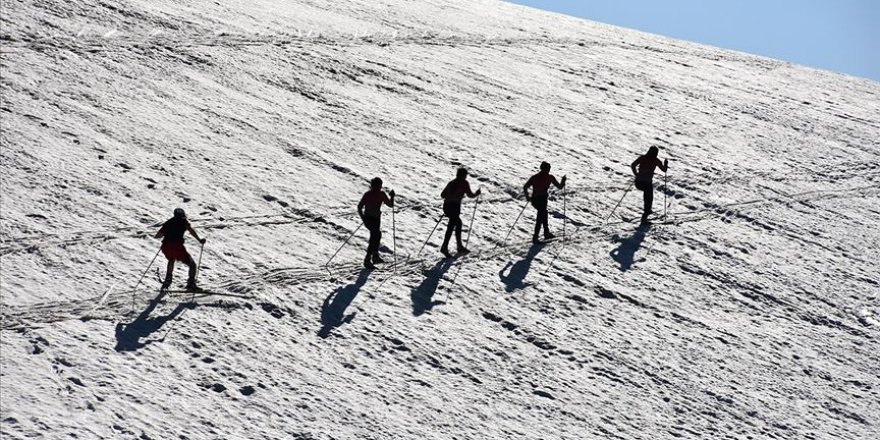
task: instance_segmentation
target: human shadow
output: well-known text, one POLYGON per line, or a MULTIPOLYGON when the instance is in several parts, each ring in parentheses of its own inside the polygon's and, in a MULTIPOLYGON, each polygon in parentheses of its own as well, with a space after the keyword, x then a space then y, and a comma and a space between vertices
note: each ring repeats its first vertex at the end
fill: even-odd
POLYGON ((521 259, 514 263, 508 262, 499 272, 499 278, 505 285, 505 291, 510 292, 523 289, 531 285, 532 283, 523 282, 531 268, 531 264, 536 256, 544 247, 545 243, 536 243, 531 246, 527 254, 521 259), (505 276, 505 271, 509 272, 505 276))
POLYGON ((325 338, 329 336, 332 330, 351 321, 354 317, 355 313, 345 315, 345 311, 349 307, 368 279, 370 271, 364 268, 359 274, 357 280, 353 283, 337 288, 326 297, 322 305, 321 312, 321 319, 322 327, 318 332, 318 336, 325 338))
POLYGON ((152 340, 141 342, 141 339, 145 339, 160 329, 166 323, 175 319, 188 308, 192 308, 197 307, 195 303, 187 302, 179 303, 169 314, 151 318, 150 315, 160 303, 166 294, 163 290, 158 296, 151 300, 146 308, 131 322, 127 324, 121 323, 116 324, 115 335, 117 342, 115 348, 116 352, 133 351, 138 350, 156 341, 152 340))
POLYGON ((413 316, 419 316, 429 311, 436 305, 442 304, 442 301, 435 301, 432 299, 436 291, 443 276, 453 264, 454 260, 450 258, 443 258, 433 266, 420 284, 411 290, 411 298, 413 306, 413 316))
POLYGON ((619 269, 624 272, 630 269, 634 262, 634 256, 641 246, 644 240, 646 233, 649 228, 649 224, 641 224, 630 237, 618 239, 620 243, 618 247, 610 252, 610 257, 620 265, 619 269))

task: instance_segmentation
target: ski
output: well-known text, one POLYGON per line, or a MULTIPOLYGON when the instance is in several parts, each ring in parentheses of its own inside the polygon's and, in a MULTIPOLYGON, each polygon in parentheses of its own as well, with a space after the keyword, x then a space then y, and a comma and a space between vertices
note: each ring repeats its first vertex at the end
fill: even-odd
POLYGON ((202 297, 207 296, 221 296, 238 298, 247 299, 251 299, 256 298, 252 295, 237 294, 235 293, 201 289, 195 291, 183 289, 168 289, 161 292, 168 294, 190 294, 194 296, 202 297))

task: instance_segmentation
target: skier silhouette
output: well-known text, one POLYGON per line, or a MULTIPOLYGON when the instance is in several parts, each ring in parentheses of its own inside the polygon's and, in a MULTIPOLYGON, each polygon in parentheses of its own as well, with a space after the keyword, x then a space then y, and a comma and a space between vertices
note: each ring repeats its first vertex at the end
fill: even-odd
POLYGON ((361 219, 370 233, 369 241, 364 262, 364 267, 368 269, 374 269, 376 264, 384 262, 378 254, 382 235, 381 228, 381 207, 383 203, 393 208, 394 204, 395 193, 393 190, 389 191, 390 197, 382 190, 383 185, 382 178, 376 177, 371 180, 371 189, 364 194, 357 207, 361 219))
POLYGON ((659 150, 656 146, 651 146, 646 154, 638 157, 630 166, 635 177, 635 187, 643 192, 644 206, 641 221, 644 224, 648 223, 648 217, 652 211, 653 195, 653 183, 652 181, 655 169, 658 167, 665 173, 668 168, 668 158, 662 162, 657 158, 659 150))
POLYGON ((526 200, 531 202, 532 206, 537 210, 536 220, 532 242, 539 243, 538 235, 543 226, 544 236, 545 239, 551 239, 555 237, 549 230, 548 223, 548 213, 547 209, 549 194, 549 187, 552 184, 558 188, 564 188, 566 181, 566 176, 562 177, 561 182, 556 179, 550 172, 551 165, 547 162, 542 162, 540 166, 540 172, 528 179, 523 188, 526 200), (533 191, 531 197, 529 194, 529 187, 533 187, 533 191))
POLYGON ((448 258, 451 257, 448 248, 448 244, 453 233, 455 231, 457 246, 457 250, 459 254, 465 254, 470 251, 464 247, 462 240, 462 221, 460 217, 462 200, 466 196, 472 198, 482 194, 480 189, 476 193, 472 192, 468 180, 467 182, 468 172, 466 168, 458 168, 456 178, 448 183, 441 193, 441 198, 444 198, 443 211, 445 216, 449 219, 443 243, 440 250, 443 255, 448 258))
POLYGON ((166 289, 171 285, 175 261, 181 261, 189 267, 188 279, 186 286, 186 290, 191 291, 200 291, 195 281, 197 266, 184 246, 184 235, 186 231, 193 235, 200 243, 204 244, 207 240, 199 237, 188 221, 185 212, 182 208, 176 208, 171 219, 167 220, 155 235, 154 238, 162 238, 161 250, 164 256, 168 259, 166 275, 161 287, 162 291, 166 289))

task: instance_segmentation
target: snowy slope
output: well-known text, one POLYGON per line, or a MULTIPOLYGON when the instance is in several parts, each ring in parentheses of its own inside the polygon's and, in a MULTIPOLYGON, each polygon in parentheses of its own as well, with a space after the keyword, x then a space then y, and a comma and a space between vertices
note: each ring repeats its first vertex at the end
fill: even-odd
MULTIPOLYGON (((0 430, 4 438, 556 439, 787 438, 871 439, 880 436, 880 271, 875 262, 880 242, 880 83, 669 39, 492 1, 249 1, 195 2, 155 0, 120 2, 5 1, 0 18, 0 156, 2 160, 0 430), (232 296, 160 297, 152 268, 138 292, 129 292, 159 248, 152 234, 177 206, 186 208, 196 229, 209 239, 202 258, 201 284, 232 296), (363 230, 334 260, 332 278, 322 266, 357 225, 354 209, 370 178, 377 175, 398 192, 397 241, 401 270, 364 273, 358 268, 366 238, 363 230), (570 243, 527 246, 533 212, 529 208, 506 246, 499 243, 523 206, 520 187, 545 159, 570 180, 566 209, 570 243), (461 164, 484 193, 470 240, 474 255, 453 265, 439 260, 439 236, 414 257, 440 213, 439 192, 461 164), (606 225, 604 221, 629 185, 629 163, 654 143, 670 158, 669 223, 642 233, 627 219, 638 215, 641 194, 630 192, 606 225)), ((551 201, 551 227, 562 232, 561 193, 551 201)), ((392 248, 390 211, 386 209, 384 245, 392 248)))

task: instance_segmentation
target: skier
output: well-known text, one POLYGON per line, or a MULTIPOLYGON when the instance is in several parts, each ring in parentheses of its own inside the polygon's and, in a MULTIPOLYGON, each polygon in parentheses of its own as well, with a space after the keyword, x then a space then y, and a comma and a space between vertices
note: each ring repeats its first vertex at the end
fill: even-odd
POLYGON ((462 229, 463 223, 460 217, 462 200, 466 196, 472 198, 479 196, 481 192, 480 188, 476 193, 472 192, 468 180, 467 182, 468 172, 466 168, 458 168, 455 179, 449 182, 441 193, 441 198, 444 199, 443 210, 445 216, 449 219, 443 243, 440 250, 443 255, 448 258, 451 257, 448 248, 448 244, 453 233, 455 231, 457 246, 457 250, 458 254, 466 254, 470 251, 462 244, 462 229))
POLYGON ((526 200, 531 202, 532 206, 537 210, 536 220, 532 242, 538 243, 539 230, 543 227, 544 233, 544 238, 549 240, 555 237, 549 230, 548 223, 548 213, 547 209, 548 203, 550 185, 552 184, 558 188, 562 188, 565 186, 567 177, 563 176, 560 183, 550 172, 551 167, 549 163, 545 161, 540 164, 540 172, 528 179, 523 188, 526 200), (529 187, 533 187, 533 191, 531 197, 529 194, 529 187))
POLYGON ((202 244, 206 243, 206 239, 200 238, 191 226, 186 217, 185 211, 181 208, 176 208, 173 212, 173 217, 165 222, 154 237, 163 239, 162 241, 161 250, 164 256, 168 259, 166 275, 161 287, 162 290, 166 290, 170 285, 172 280, 175 261, 181 261, 189 267, 188 279, 186 286, 186 290, 195 292, 200 291, 195 281, 197 266, 189 254, 184 246, 184 235, 187 231, 191 234, 202 244))
POLYGON ((364 262, 364 267, 368 269, 374 269, 376 264, 384 262, 378 254, 382 234, 381 229, 381 207, 383 203, 391 207, 394 206, 395 191, 389 191, 390 197, 382 190, 383 182, 381 178, 377 177, 371 180, 371 189, 364 194, 357 207, 361 219, 370 233, 369 241, 364 262))
POLYGON ((668 158, 661 163, 658 158, 659 149, 655 146, 651 146, 646 154, 638 157, 630 166, 635 177, 635 187, 643 192, 644 204, 643 213, 641 219, 641 224, 648 224, 648 215, 652 212, 653 194, 653 183, 652 181, 655 169, 658 167, 665 173, 668 168, 668 158))

